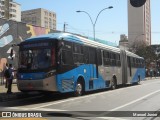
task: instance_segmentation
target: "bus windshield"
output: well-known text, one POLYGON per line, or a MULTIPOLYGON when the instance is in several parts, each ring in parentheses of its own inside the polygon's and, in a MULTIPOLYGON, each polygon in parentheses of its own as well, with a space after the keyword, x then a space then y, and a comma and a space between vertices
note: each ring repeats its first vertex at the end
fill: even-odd
POLYGON ((55 65, 55 49, 26 49, 28 50, 24 50, 20 51, 20 55, 19 57, 20 59, 19 64, 19 68, 25 70, 23 69, 33 70, 46 69, 50 67, 55 65))

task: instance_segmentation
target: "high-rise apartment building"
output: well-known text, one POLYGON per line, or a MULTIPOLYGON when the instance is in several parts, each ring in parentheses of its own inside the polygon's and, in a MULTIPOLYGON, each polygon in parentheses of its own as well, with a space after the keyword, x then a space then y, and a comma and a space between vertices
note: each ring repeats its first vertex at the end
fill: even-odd
POLYGON ((128 38, 129 44, 131 47, 135 44, 140 44, 151 45, 151 19, 150 4, 150 0, 147 0, 145 4, 145 5, 142 6, 137 8, 132 6, 130 3, 130 1, 128 0, 128 38))
POLYGON ((22 22, 23 22, 39 26, 52 29, 55 30, 56 30, 56 13, 40 8, 36 9, 29 10, 23 11, 22 12, 22 22))
POLYGON ((21 20, 21 5, 17 3, 13 0, 0 0, 0 18, 3 18, 13 20, 20 22, 21 20))

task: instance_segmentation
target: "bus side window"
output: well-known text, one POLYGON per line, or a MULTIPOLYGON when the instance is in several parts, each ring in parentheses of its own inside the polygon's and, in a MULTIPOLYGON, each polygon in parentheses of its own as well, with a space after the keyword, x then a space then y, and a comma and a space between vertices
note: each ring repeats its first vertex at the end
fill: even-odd
POLYGON ((96 48, 89 47, 89 63, 92 64, 96 64, 96 48))
POLYGON ((135 67, 135 58, 132 58, 132 67, 135 67))
POLYGON ((101 50, 99 49, 97 49, 97 61, 98 65, 102 65, 102 59, 101 50))
POLYGON ((133 59, 129 56, 127 56, 127 61, 129 70, 130 78, 132 75, 132 70, 131 65, 132 67, 131 63, 131 59, 133 59))
POLYGON ((145 67, 144 66, 144 60, 142 59, 140 60, 141 68, 145 67))
POLYGON ((115 53, 111 53, 111 64, 112 66, 116 66, 116 54, 115 53))
POLYGON ((73 45, 73 53, 78 53, 82 54, 83 52, 82 46, 75 43, 73 45))
POLYGON ((84 63, 87 63, 85 64, 89 63, 89 51, 88 53, 89 50, 87 46, 83 46, 83 52, 84 56, 83 60, 84 58, 84 63))
POLYGON ((74 64, 83 64, 84 63, 83 56, 83 49, 82 45, 79 45, 75 43, 74 45, 73 43, 73 56, 74 64))
POLYGON ((136 59, 136 67, 139 67, 139 59, 136 59))
POLYGON ((62 51, 61 49, 62 53, 62 57, 61 55, 62 59, 62 64, 67 65, 73 65, 74 62, 73 61, 72 46, 72 43, 67 41, 62 41, 61 45, 62 43, 62 51), (68 58, 68 56, 69 56, 69 57, 68 58))
POLYGON ((136 67, 139 67, 139 59, 136 59, 136 67))
POLYGON ((135 67, 140 67, 140 63, 139 65, 140 62, 138 58, 137 60, 137 66, 135 67))
POLYGON ((121 66, 120 58, 120 54, 116 54, 116 64, 117 66, 121 66))
POLYGON ((146 61, 142 60, 142 68, 145 67, 145 62, 146 61))
POLYGON ((110 52, 106 51, 103 51, 103 57, 104 55, 103 60, 104 66, 109 66, 110 64, 110 52))
POLYGON ((62 49, 63 49, 67 50, 72 51, 72 43, 67 41, 63 41, 64 46, 63 44, 62 49))
POLYGON ((73 58, 72 51, 64 50, 62 50, 62 64, 71 65, 73 65, 73 58), (68 58, 68 56, 69 56, 69 57, 68 58))

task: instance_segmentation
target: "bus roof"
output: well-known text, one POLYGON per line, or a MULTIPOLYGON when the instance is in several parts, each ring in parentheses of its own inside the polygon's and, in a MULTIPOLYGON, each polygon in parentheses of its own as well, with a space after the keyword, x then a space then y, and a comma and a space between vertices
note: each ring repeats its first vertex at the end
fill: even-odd
POLYGON ((42 35, 34 37, 29 38, 24 41, 23 43, 30 42, 39 41, 44 40, 51 39, 55 40, 53 39, 62 40, 75 42, 77 43, 91 46, 95 47, 106 48, 104 49, 109 48, 107 49, 112 50, 116 52, 120 52, 120 49, 118 48, 103 44, 104 43, 101 43, 88 39, 84 37, 68 33, 49 33, 51 34, 42 35))
MULTIPOLYGON (((62 40, 69 41, 77 43, 91 46, 104 49, 112 51, 118 53, 120 53, 120 49, 116 47, 111 46, 101 43, 88 39, 84 37, 68 33, 49 33, 51 34, 42 35, 34 37, 29 38, 27 39, 23 42, 22 43, 37 41, 48 40, 46 39, 55 40, 62 40)), ((144 59, 143 58, 131 52, 127 51, 126 50, 127 55, 129 56, 138 57, 136 58, 140 58, 144 59)))

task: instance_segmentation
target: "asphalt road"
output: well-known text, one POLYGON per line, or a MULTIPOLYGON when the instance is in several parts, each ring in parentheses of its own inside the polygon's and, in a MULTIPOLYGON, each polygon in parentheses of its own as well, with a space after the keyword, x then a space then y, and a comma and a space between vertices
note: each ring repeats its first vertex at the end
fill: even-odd
POLYGON ((151 79, 153 80, 148 80, 142 81, 140 85, 134 85, 125 87, 121 87, 115 90, 108 90, 110 89, 88 93, 86 95, 79 97, 73 97, 72 94, 54 95, 41 95, 43 94, 36 95, 32 97, 27 97, 19 99, 12 101, 0 103, 0 109, 4 111, 19 111, 17 112, 26 111, 37 111, 42 112, 42 116, 44 114, 50 117, 46 119, 53 119, 53 116, 55 119, 62 120, 66 119, 69 120, 76 120, 80 119, 85 120, 93 120, 91 119, 98 120, 105 120, 103 119, 112 120, 128 120, 126 119, 133 120, 159 120, 160 118, 160 79, 151 79))

